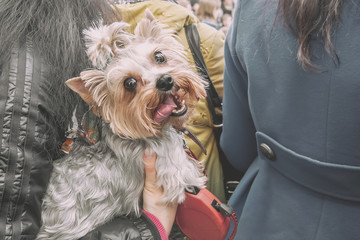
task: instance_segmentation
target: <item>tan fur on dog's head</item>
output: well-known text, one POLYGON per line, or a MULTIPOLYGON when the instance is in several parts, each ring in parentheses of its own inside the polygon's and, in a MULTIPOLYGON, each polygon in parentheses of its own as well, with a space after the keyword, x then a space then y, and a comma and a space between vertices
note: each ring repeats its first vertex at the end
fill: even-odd
POLYGON ((107 26, 100 23, 94 25, 98 25, 85 30, 84 31, 85 44, 87 49, 87 54, 92 63, 95 68, 103 69, 107 64, 115 55, 118 49, 122 48, 129 44, 132 36, 125 31, 129 24, 122 22, 116 22, 107 26))
POLYGON ((204 82, 192 69, 189 64, 182 44, 177 41, 175 35, 156 20, 149 10, 146 10, 144 18, 137 25, 133 36, 123 31, 126 23, 114 23, 109 26, 94 28, 85 33, 88 44, 88 54, 93 63, 99 70, 93 70, 83 71, 78 78, 71 79, 66 82, 69 87, 80 95, 86 102, 95 107, 116 135, 134 138, 142 138, 161 135, 161 130, 163 126, 170 124, 179 129, 187 118, 189 111, 185 111, 187 107, 190 111, 199 98, 205 97, 204 82))

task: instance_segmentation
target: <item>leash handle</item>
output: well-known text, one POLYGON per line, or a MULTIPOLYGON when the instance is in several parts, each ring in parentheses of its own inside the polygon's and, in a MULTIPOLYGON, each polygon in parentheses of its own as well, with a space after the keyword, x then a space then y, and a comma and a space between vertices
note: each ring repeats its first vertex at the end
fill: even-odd
POLYGON ((229 236, 229 240, 233 240, 234 239, 237 232, 237 219, 235 213, 233 212, 230 217, 231 219, 232 221, 233 219, 234 225, 234 229, 230 237, 229 236))
POLYGON ((234 239, 235 236, 237 231, 237 219, 236 215, 234 211, 229 205, 222 203, 220 203, 215 200, 213 200, 213 202, 211 204, 215 209, 227 217, 229 217, 234 223, 234 227, 233 231, 228 240, 230 240, 234 239))

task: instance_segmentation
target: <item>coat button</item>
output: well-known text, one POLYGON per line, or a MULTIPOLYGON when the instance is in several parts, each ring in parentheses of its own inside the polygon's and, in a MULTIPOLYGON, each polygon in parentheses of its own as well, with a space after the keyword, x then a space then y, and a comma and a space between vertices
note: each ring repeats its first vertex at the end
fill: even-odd
POLYGON ((263 143, 261 143, 260 146, 260 150, 265 156, 267 158, 270 160, 274 160, 276 159, 275 154, 272 150, 267 144, 263 143))

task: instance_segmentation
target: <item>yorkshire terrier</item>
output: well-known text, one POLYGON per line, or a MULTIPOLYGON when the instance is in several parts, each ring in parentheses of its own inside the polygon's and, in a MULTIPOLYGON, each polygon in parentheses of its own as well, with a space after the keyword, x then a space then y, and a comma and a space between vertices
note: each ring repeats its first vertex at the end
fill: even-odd
POLYGON ((175 35, 156 20, 149 10, 146 10, 144 18, 138 23, 133 34, 126 31, 129 25, 124 22, 117 22, 107 26, 99 24, 84 31, 87 53, 95 69, 82 71, 80 76, 66 81, 67 86, 80 95, 104 121, 102 128, 102 140, 91 146, 79 146, 63 158, 55 162, 48 189, 43 201, 42 218, 42 226, 36 239, 77 239, 116 216, 123 215, 141 216, 142 194, 144 183, 144 174, 143 151, 149 150, 157 154, 156 168, 157 174, 157 185, 163 189, 162 201, 167 204, 181 204, 185 198, 185 190, 192 187, 205 188, 206 180, 201 164, 184 152, 184 137, 179 132, 198 99, 205 97, 204 82, 188 63, 184 48, 175 35))

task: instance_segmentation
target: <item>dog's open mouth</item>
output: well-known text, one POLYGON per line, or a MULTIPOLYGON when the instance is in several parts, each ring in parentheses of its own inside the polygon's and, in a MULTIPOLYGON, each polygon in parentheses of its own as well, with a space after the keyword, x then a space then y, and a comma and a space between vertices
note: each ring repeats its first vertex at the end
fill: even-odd
POLYGON ((187 110, 188 110, 184 100, 181 99, 178 94, 173 95, 169 94, 165 99, 158 107, 155 112, 154 117, 154 121, 159 123, 166 119, 166 118, 170 116, 173 117, 180 117, 186 114, 187 110))

